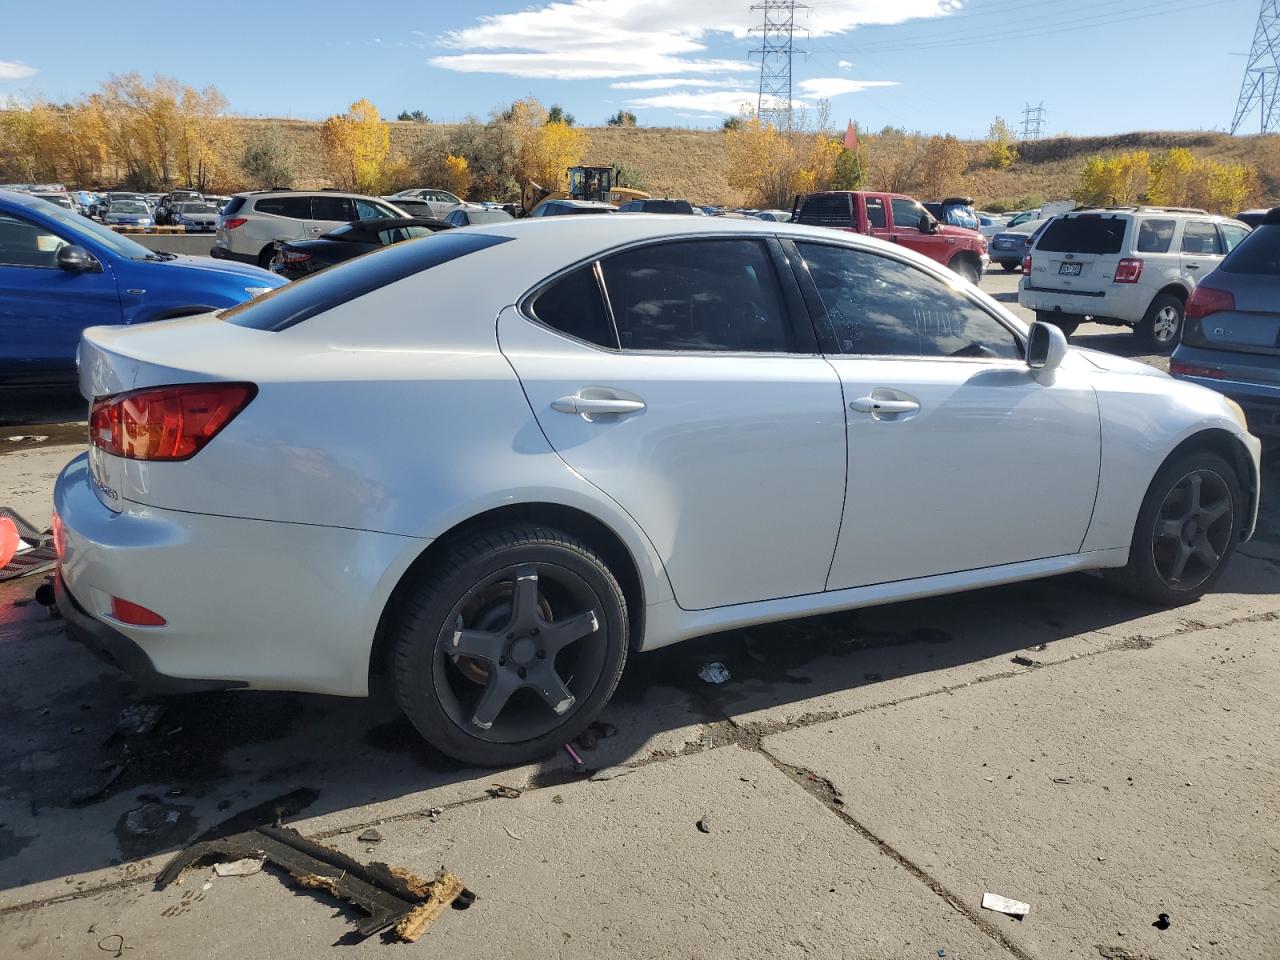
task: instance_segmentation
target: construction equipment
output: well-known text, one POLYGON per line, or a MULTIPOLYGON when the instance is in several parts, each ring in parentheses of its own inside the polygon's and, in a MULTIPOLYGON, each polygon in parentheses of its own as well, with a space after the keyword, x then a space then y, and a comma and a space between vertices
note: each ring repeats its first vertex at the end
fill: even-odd
POLYGON ((616 171, 613 166, 579 166, 568 167, 568 190, 549 190, 531 180, 525 182, 521 196, 521 216, 529 216, 543 201, 559 199, 589 200, 605 202, 618 206, 631 200, 650 198, 648 193, 630 188, 615 186, 616 171))

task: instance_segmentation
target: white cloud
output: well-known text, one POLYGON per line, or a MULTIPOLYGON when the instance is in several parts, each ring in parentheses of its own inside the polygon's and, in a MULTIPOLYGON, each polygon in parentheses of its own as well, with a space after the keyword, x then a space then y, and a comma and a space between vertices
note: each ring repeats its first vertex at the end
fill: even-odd
POLYGON ((898 85, 896 81, 856 80, 845 78, 826 77, 807 79, 798 81, 797 85, 802 95, 815 98, 828 98, 845 94, 860 92, 865 89, 886 87, 898 85))
POLYGON ((696 86, 702 88, 752 89, 753 85, 749 81, 736 79, 720 81, 694 77, 684 78, 655 78, 632 81, 617 82, 610 84, 612 89, 625 90, 647 90, 666 89, 683 86, 696 86))
MULTIPOLYGON (((723 115, 737 115, 744 106, 752 110, 756 108, 757 96, 755 92, 748 90, 731 91, 713 90, 672 92, 631 100, 626 104, 631 107, 680 110, 723 115)), ((793 101, 793 108, 802 109, 809 105, 799 101, 793 101)))
MULTIPOLYGON (((473 26, 444 34, 438 45, 458 52, 434 57, 428 62, 437 67, 464 72, 490 72, 530 78, 581 79, 693 73, 702 74, 753 72, 759 67, 745 59, 706 58, 708 43, 716 33, 745 39, 758 18, 743 0, 559 0, 530 9, 480 17, 473 26)), ((797 26, 816 37, 844 33, 860 25, 896 23, 915 18, 943 16, 960 6, 959 0, 831 0, 800 18, 797 26)))
POLYGON ((8 61, 0 60, 0 80, 17 80, 29 78, 37 74, 40 70, 20 61, 8 61))
POLYGON ((837 67, 841 69, 847 70, 851 69, 855 65, 851 62, 843 59, 837 62, 837 67))

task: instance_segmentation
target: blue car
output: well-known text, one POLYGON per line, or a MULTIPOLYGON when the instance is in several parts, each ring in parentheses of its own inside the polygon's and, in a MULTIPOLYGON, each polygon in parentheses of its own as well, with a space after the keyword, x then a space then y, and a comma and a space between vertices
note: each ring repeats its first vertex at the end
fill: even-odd
POLYGON ((83 330, 89 326, 131 324, 195 314, 230 307, 287 282, 263 269, 233 262, 153 252, 129 238, 65 209, 26 194, 0 190, 0 385, 13 386, 72 382, 76 375, 76 350, 83 330))

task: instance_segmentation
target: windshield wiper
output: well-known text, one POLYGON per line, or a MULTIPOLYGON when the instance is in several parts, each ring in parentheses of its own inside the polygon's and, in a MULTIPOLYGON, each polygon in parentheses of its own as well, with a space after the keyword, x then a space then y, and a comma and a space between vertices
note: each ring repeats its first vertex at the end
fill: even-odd
POLYGON ((167 262, 177 258, 178 255, 162 251, 157 251, 146 254, 144 257, 132 259, 154 262, 167 262))

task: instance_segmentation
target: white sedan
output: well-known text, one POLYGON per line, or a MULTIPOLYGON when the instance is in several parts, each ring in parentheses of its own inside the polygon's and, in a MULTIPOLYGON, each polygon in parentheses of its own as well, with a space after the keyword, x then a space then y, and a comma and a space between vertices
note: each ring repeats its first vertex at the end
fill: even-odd
POLYGON ((1156 604, 1186 604, 1211 589, 1257 515, 1259 445, 1231 400, 1134 362, 1069 347, 1053 325, 1026 326, 978 289, 900 246, 820 228, 748 220, 656 217, 555 217, 446 231, 357 259, 219 314, 86 332, 81 348, 81 390, 92 401, 89 449, 63 471, 56 488, 59 605, 74 636, 153 686, 171 690, 241 687, 367 696, 371 674, 390 672, 400 705, 424 737, 446 754, 477 764, 512 764, 547 754, 585 729, 611 696, 628 654, 729 628, 1090 569, 1156 604))

